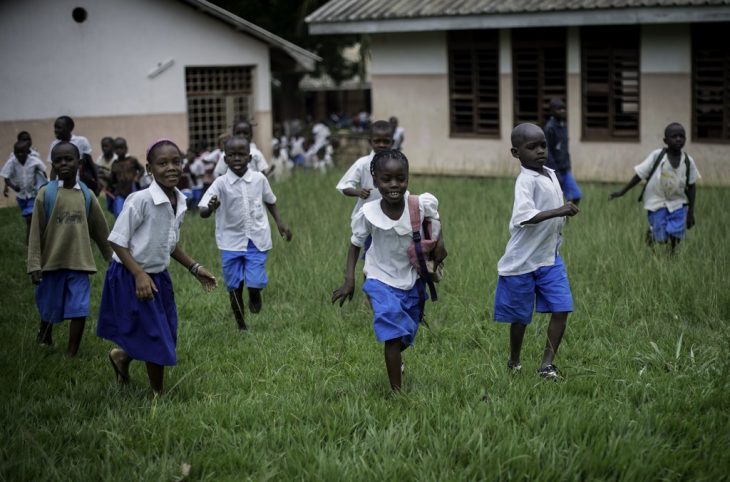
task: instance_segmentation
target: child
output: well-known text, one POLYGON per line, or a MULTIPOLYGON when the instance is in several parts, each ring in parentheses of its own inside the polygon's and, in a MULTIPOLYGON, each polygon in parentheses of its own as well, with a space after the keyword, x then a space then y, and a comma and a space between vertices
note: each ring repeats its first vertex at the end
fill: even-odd
MULTIPOLYGON (((412 241, 412 231, 408 204, 408 160, 400 151, 387 150, 376 153, 371 163, 371 175, 381 196, 380 200, 366 203, 361 210, 357 211, 352 221, 352 236, 347 258, 345 283, 333 292, 332 303, 340 299, 340 306, 348 299, 352 298, 355 284, 354 270, 360 251, 368 237, 372 235, 372 242, 366 258, 364 271, 366 278, 363 289, 370 299, 374 313, 373 325, 377 340, 383 342, 386 369, 392 390, 399 391, 401 387, 401 352, 413 344, 423 313, 422 309, 426 296, 423 282, 410 262, 407 250, 412 241)), ((421 218, 439 219, 437 198, 427 193, 419 196, 421 218)), ((440 242, 434 250, 435 263, 439 264, 446 256, 445 246, 440 242)))
POLYGON ((80 162, 80 153, 75 145, 64 140, 55 145, 51 153, 52 163, 60 181, 53 181, 40 189, 35 201, 29 240, 27 267, 32 281, 36 286, 36 301, 41 319, 37 340, 40 345, 52 345, 52 326, 66 319, 71 319, 67 353, 71 358, 77 354, 82 337, 86 318, 89 313, 90 285, 89 274, 97 271, 90 241, 94 240, 107 261, 111 258, 111 249, 107 241, 108 227, 96 197, 85 186, 77 181, 77 173, 80 162))
POLYGON ((119 137, 114 140, 114 149, 117 159, 111 164, 110 185, 112 191, 113 201, 113 208, 112 212, 115 217, 119 217, 126 199, 132 192, 138 191, 138 182, 140 178, 145 172, 143 167, 136 157, 128 156, 128 149, 126 139, 119 137))
POLYGON ((683 149, 686 139, 685 130, 681 124, 674 122, 665 127, 664 138, 666 149, 656 149, 640 164, 634 167, 636 173, 623 189, 610 195, 611 200, 622 196, 642 180, 646 181, 645 189, 640 196, 648 213, 649 229, 647 240, 649 244, 670 242, 670 252, 674 253, 675 248, 684 237, 686 228, 691 229, 695 224, 694 208, 696 195, 696 182, 700 177, 694 160, 683 149))
POLYGON ((6 163, 0 172, 0 176, 5 180, 3 195, 8 198, 9 187, 16 192, 16 201, 26 222, 26 245, 29 237, 34 202, 37 190, 46 180, 45 165, 38 157, 31 156, 30 144, 25 141, 19 141, 14 144, 13 156, 6 163))
POLYGON ((494 302, 494 321, 510 323, 510 345, 511 353, 507 367, 517 373, 521 369, 520 354, 526 326, 530 324, 537 297, 537 312, 552 313, 548 332, 547 341, 538 374, 545 379, 558 380, 558 370, 553 361, 561 341, 567 321, 568 313, 573 310, 573 301, 564 264, 557 251, 561 242, 561 232, 566 216, 573 216, 579 212, 578 208, 570 202, 564 203, 562 190, 554 171, 546 167, 547 144, 542 130, 534 124, 521 124, 513 129, 511 136, 511 155, 521 161, 521 171, 515 183, 515 198, 509 227, 510 237, 504 256, 498 262, 499 275, 494 302))
POLYGON ((569 151, 568 135, 566 122, 566 107, 563 101, 557 97, 550 100, 550 110, 551 116, 545 125, 544 132, 548 147, 548 160, 546 164, 549 168, 554 170, 564 194, 565 200, 578 206, 582 196, 581 191, 576 182, 571 170, 571 159, 569 151))
MULTIPOLYGON (((81 136, 73 135, 72 131, 76 127, 73 119, 68 116, 59 116, 54 123, 54 132, 56 139, 51 142, 49 149, 49 164, 51 161, 51 152, 56 144, 62 141, 70 142, 77 147, 81 155, 80 163, 77 177, 98 195, 100 189, 96 167, 91 156, 92 150, 90 143, 85 137, 81 136)), ((55 179, 57 173, 52 169, 50 178, 55 179)))
MULTIPOLYGON (((32 138, 29 132, 25 131, 20 131, 17 135, 16 141, 20 141, 27 142, 29 146, 30 150, 30 157, 36 157, 42 161, 41 157, 38 151, 32 147, 32 138)), ((12 153, 11 156, 12 158, 12 153)))
POLYGON ((187 268, 208 291, 218 286, 215 277, 186 254, 178 243, 179 231, 186 209, 185 197, 176 187, 182 174, 182 155, 176 144, 166 138, 153 142, 147 152, 147 168, 154 180, 150 187, 130 194, 109 236, 114 256, 107 273, 103 290, 96 335, 116 343, 120 347, 111 349, 108 356, 120 384, 129 382, 129 364, 135 359, 145 361, 152 393, 158 396, 164 392, 164 365, 176 365, 177 315, 171 280, 167 270, 171 257, 187 268))
POLYGON ((198 205, 202 219, 206 218, 216 211, 216 242, 221 254, 224 279, 229 293, 231 305, 239 330, 246 330, 243 311, 242 289, 245 283, 249 293, 249 308, 252 313, 258 313, 262 308, 261 291, 267 284, 268 280, 265 269, 268 251, 272 248, 271 231, 264 209, 264 204, 277 224, 279 232, 287 241, 291 241, 291 232, 281 219, 276 204, 276 197, 270 187, 268 180, 262 173, 253 171, 248 168, 251 158, 249 141, 244 137, 232 137, 225 142, 225 161, 228 168, 226 174, 216 179, 206 192, 198 205))
POLYGON ((101 141, 101 147, 102 153, 96 160, 96 164, 99 180, 102 190, 105 194, 107 209, 113 213, 113 194, 110 188, 111 169, 113 162, 117 160, 117 156, 114 150, 114 138, 106 136, 101 141))
POLYGON ((398 117, 392 116, 389 120, 394 132, 393 137, 393 149, 398 150, 402 150, 404 145, 405 137, 405 131, 403 127, 399 125, 398 117))
MULTIPOLYGON (((252 140, 253 136, 253 126, 248 120, 240 120, 233 126, 232 133, 233 136, 240 136, 246 138, 250 144, 251 161, 248 168, 253 171, 260 172, 267 177, 274 171, 274 166, 270 167, 263 154, 252 140)), ((215 168, 215 176, 218 177, 224 174, 227 168, 225 161, 225 155, 220 157, 215 168)))

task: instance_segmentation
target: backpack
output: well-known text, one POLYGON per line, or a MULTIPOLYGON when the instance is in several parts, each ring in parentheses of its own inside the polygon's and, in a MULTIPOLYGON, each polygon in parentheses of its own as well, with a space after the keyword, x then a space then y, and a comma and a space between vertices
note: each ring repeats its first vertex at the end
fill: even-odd
MULTIPOLYGON (((58 180, 53 180, 45 184, 46 188, 43 204, 45 214, 44 227, 47 226, 51 214, 55 206, 58 190, 58 180)), ((89 215, 91 207, 91 192, 84 182, 78 181, 79 184, 84 197, 87 220, 89 215)))
MULTIPOLYGON (((668 150, 665 148, 660 151, 660 152, 655 159, 649 174, 646 179, 646 183, 644 184, 641 192, 638 199, 638 203, 642 201, 647 186, 651 178, 659 166, 660 163, 668 150)), ((686 174, 685 195, 688 195, 689 188, 690 172, 690 164, 688 155, 685 151, 684 161, 686 169, 686 174)))
POLYGON ((434 283, 440 281, 443 277, 443 264, 435 265, 432 252, 441 236, 441 224, 439 220, 428 218, 421 221, 419 205, 419 197, 411 194, 408 198, 408 205, 413 235, 413 241, 409 246, 407 250, 410 263, 429 287, 430 296, 432 301, 438 300, 434 283))

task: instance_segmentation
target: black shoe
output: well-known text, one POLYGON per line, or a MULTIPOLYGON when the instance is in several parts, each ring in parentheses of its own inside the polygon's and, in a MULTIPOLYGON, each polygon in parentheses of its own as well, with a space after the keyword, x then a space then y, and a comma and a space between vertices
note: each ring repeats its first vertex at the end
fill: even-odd
POLYGON ((249 296, 249 309, 251 313, 258 313, 262 310, 262 305, 261 290, 254 288, 248 288, 249 296))
POLYGON ((542 378, 546 380, 556 381, 560 379, 560 377, 558 374, 558 369, 555 365, 551 364, 537 370, 538 375, 542 378))
POLYGON ((522 367, 521 363, 517 362, 518 363, 513 363, 512 360, 508 360, 507 367, 511 372, 516 374, 521 372, 522 367))

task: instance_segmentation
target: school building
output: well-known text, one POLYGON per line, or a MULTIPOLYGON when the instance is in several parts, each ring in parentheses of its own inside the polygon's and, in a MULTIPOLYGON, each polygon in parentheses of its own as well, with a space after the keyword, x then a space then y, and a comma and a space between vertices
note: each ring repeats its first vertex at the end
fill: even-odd
POLYGON ((369 34, 372 60, 371 82, 374 117, 384 119, 395 114, 406 129, 405 151, 415 172, 473 175, 515 175, 519 166, 509 153, 511 128, 520 122, 546 123, 550 98, 556 96, 567 99, 570 146, 575 176, 581 180, 626 181, 634 174, 632 168, 662 143, 664 126, 675 120, 687 129, 687 150, 696 160, 705 184, 730 185, 730 44, 726 41, 730 26, 730 0, 566 0, 536 1, 468 0, 453 2, 331 0, 307 18, 311 34, 369 34))
POLYGON ((100 154, 100 139, 105 136, 122 136, 127 138, 131 154, 142 158, 147 145, 156 138, 168 137, 179 143, 180 147, 215 145, 219 134, 230 129, 235 119, 246 117, 256 121, 255 142, 265 151, 270 151, 272 118, 271 66, 311 71, 321 58, 205 0, 24 0, 23 2, 0 2, 0 86, 0 155, 8 156, 19 131, 26 130, 33 136, 34 144, 45 160, 49 143, 53 138, 53 120, 60 115, 70 115, 76 122, 75 133, 87 137, 94 148, 94 156, 100 154))

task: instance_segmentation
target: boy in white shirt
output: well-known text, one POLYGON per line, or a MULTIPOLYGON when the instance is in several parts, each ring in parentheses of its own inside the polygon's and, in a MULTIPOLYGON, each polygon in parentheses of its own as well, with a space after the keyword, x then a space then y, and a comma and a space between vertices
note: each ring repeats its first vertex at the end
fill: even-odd
POLYGON ((622 196, 644 179, 646 184, 638 200, 643 200, 650 226, 647 235, 648 244, 670 242, 670 252, 673 253, 680 240, 684 239, 685 229, 690 229, 695 225, 694 209, 696 193, 696 182, 700 177, 694 160, 683 149, 686 139, 685 130, 681 124, 675 122, 666 126, 664 134, 665 149, 656 149, 640 164, 634 167, 636 173, 623 189, 610 195, 611 200, 622 196))
POLYGON ((26 222, 26 242, 27 244, 31 224, 33 208, 37 191, 46 180, 45 165, 39 158, 31 155, 30 143, 24 141, 17 141, 14 146, 13 156, 7 161, 0 172, 0 176, 5 180, 3 195, 8 198, 9 189, 13 189, 16 193, 16 201, 26 222))
POLYGON ((510 334, 511 355, 507 367, 516 372, 521 370, 520 354, 526 326, 531 322, 532 314, 536 304, 537 312, 552 313, 542 362, 538 372, 541 377, 552 380, 558 379, 557 367, 552 363, 561 341, 566 326, 568 314, 573 310, 573 301, 564 264, 557 251, 561 242, 561 232, 566 216, 573 216, 580 211, 573 203, 563 203, 563 194, 554 171, 544 166, 547 160, 547 143, 542 129, 534 124, 520 124, 511 131, 512 156, 520 160, 521 170, 515 184, 515 197, 509 229, 511 236, 504 255, 498 263, 499 276, 494 303, 494 321, 511 323, 510 334))
POLYGON ((224 280, 230 295, 231 306, 240 331, 248 329, 244 321, 242 291, 245 283, 249 293, 249 308, 252 313, 258 313, 262 308, 261 291, 268 283, 265 267, 268 252, 272 247, 271 231, 264 207, 270 212, 276 223, 279 233, 289 242, 293 234, 280 218, 275 196, 266 177, 260 172, 253 171, 248 168, 251 158, 249 141, 244 137, 232 137, 225 142, 225 159, 228 169, 226 173, 214 181, 199 203, 201 217, 206 218, 216 211, 216 242, 221 254, 224 280))

